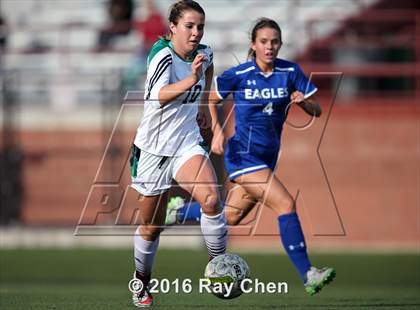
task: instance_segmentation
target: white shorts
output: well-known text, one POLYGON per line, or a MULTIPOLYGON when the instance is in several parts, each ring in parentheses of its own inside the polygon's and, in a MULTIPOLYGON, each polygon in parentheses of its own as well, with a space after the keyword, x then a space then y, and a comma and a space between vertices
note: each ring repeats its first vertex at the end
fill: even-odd
POLYGON ((155 155, 139 149, 138 147, 133 144, 130 161, 132 181, 131 187, 144 196, 155 196, 163 193, 168 190, 172 186, 172 182, 180 168, 191 158, 196 155, 201 155, 208 158, 208 153, 201 145, 196 145, 180 156, 169 157, 165 156, 155 155))

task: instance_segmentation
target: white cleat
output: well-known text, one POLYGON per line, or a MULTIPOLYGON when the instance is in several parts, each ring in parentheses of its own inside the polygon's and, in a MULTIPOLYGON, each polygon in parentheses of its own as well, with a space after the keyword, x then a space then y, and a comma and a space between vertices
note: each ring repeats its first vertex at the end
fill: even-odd
POLYGON ((175 196, 170 199, 167 205, 167 208, 165 221, 165 225, 173 225, 177 223, 177 211, 181 208, 185 206, 185 202, 183 198, 179 196, 175 196))
POLYGON ((325 267, 320 269, 314 268, 316 267, 311 267, 307 274, 306 273, 307 280, 304 285, 305 285, 305 290, 311 295, 313 295, 317 293, 327 284, 331 282, 334 278, 336 274, 335 270, 333 268, 325 267))

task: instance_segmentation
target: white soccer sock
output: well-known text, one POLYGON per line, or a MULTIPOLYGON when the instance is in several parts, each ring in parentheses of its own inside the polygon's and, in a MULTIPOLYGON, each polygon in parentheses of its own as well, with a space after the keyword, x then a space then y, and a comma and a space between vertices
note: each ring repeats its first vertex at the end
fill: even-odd
POLYGON ((226 250, 227 238, 227 231, 226 220, 223 210, 221 213, 214 216, 209 216, 202 212, 201 219, 201 229, 208 251, 209 255, 211 259, 219 255, 224 254, 226 250))
POLYGON ((157 250, 159 242, 159 237, 153 241, 149 241, 145 240, 142 236, 136 233, 134 237, 134 252, 135 264, 136 270, 140 273, 144 275, 150 275, 152 270, 152 266, 155 254, 157 250))

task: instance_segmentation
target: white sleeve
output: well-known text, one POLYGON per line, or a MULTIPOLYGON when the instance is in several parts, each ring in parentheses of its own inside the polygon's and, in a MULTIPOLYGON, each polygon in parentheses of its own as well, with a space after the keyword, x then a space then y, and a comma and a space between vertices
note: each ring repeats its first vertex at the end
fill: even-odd
POLYGON ((169 84, 172 65, 172 55, 169 53, 163 53, 160 55, 156 55, 152 60, 148 67, 146 87, 146 100, 150 100, 155 107, 160 108, 160 105, 158 101, 158 97, 160 89, 166 85, 169 84))

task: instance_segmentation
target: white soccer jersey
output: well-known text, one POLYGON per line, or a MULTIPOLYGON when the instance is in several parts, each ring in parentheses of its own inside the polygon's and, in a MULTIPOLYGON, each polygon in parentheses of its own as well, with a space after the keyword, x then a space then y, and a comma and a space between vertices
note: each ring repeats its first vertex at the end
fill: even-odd
POLYGON ((184 60, 177 55, 172 48, 170 41, 160 39, 153 47, 148 58, 148 62, 147 79, 145 85, 145 90, 144 115, 138 128, 136 137, 134 142, 140 149, 156 155, 169 156, 180 156, 186 149, 195 146, 202 140, 196 118, 201 96, 205 86, 205 72, 212 63, 213 53, 209 47, 200 44, 196 52, 206 54, 206 60, 203 64, 203 73, 200 81, 189 90, 178 97, 173 101, 167 104, 162 108, 158 100, 158 95, 161 88, 166 85, 174 83, 187 77, 192 74, 191 63, 184 60))

